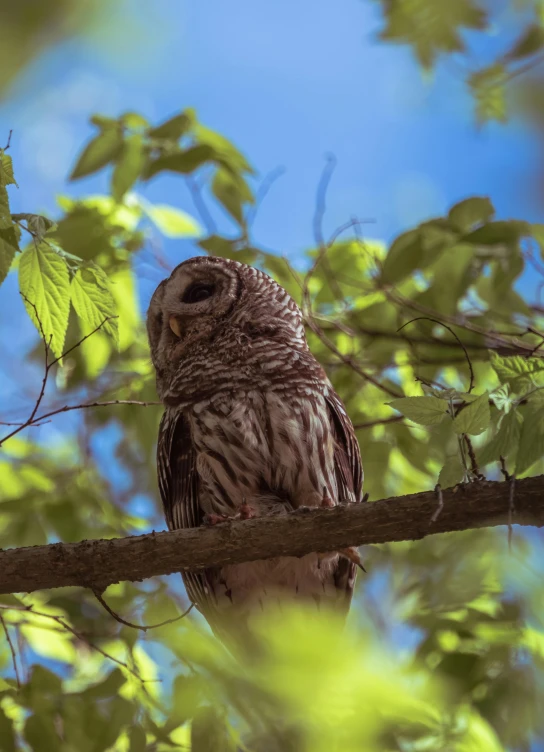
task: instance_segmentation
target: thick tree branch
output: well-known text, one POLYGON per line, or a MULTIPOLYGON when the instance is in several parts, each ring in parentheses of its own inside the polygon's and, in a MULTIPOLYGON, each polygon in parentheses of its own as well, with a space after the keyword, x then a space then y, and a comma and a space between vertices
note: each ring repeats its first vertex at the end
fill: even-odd
POLYGON ((479 482, 442 492, 443 507, 437 516, 437 494, 433 491, 369 503, 337 507, 332 509, 299 510, 290 515, 230 522, 214 526, 109 540, 96 540, 67 544, 56 544, 0 551, 0 593, 29 592, 41 589, 79 585, 99 591, 112 583, 124 580, 139 580, 158 575, 279 556, 301 556, 313 551, 324 552, 360 545, 420 539, 432 534, 508 524, 512 514, 514 524, 544 527, 544 475, 515 482, 515 513, 512 512, 511 484, 506 482, 479 482))

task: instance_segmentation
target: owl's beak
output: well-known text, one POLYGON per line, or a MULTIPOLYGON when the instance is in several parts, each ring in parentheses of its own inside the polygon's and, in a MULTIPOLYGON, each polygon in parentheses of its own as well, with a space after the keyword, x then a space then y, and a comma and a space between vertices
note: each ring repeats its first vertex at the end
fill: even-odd
POLYGON ((180 326, 178 321, 174 316, 170 316, 169 320, 169 324, 170 328, 172 331, 176 336, 176 337, 181 338, 181 331, 180 326))

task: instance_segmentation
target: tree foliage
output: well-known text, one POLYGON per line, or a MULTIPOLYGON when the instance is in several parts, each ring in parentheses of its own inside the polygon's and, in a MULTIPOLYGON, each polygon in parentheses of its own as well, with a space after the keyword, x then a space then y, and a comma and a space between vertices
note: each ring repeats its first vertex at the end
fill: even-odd
MULTIPOLYGON (((309 343, 345 403, 356 428, 365 467, 365 488, 372 500, 398 494, 478 482, 478 478, 544 473, 544 309, 525 292, 524 273, 544 262, 543 226, 497 216, 489 196, 474 196, 397 237, 389 247, 366 239, 356 219, 324 239, 322 227, 323 184, 316 202, 315 237, 298 267, 260 247, 248 221, 257 209, 255 172, 244 154, 226 138, 202 124, 194 110, 187 109, 153 125, 137 112, 91 118, 97 131, 72 168, 72 181, 105 169, 110 173, 110 193, 74 199, 60 196, 56 217, 10 213, 9 197, 16 180, 9 150, 0 151, 0 281, 14 273, 40 339, 30 357, 39 394, 44 348, 47 358, 42 391, 23 416, 4 408, 5 432, 0 451, 0 524, 5 547, 126 535, 162 526, 154 470, 154 445, 160 418, 137 290, 136 259, 149 244, 150 229, 193 243, 193 251, 232 258, 264 268, 290 292, 305 313, 309 343), (196 216, 147 201, 138 193, 142 182, 161 179, 166 172, 184 182, 195 197, 196 216), (43 445, 33 434, 32 426, 61 419, 68 406, 76 417, 54 444, 43 445), (232 235, 218 234, 209 207, 231 217, 232 235), (107 463, 96 447, 102 441, 109 447, 107 463)), ((0 598, 0 749, 45 751, 276 750, 527 750, 544 736, 542 663, 544 659, 543 586, 531 537, 514 530, 510 551, 505 530, 483 530, 433 537, 414 544, 378 545, 363 553, 369 575, 360 580, 349 627, 340 640, 334 616, 290 608, 261 621, 262 644, 251 662, 241 666, 216 642, 194 612, 179 621, 144 632, 116 621, 87 590, 71 589, 0 598)), ((463 50, 466 28, 482 34, 492 21, 477 2, 383 2, 386 39, 408 42, 426 67, 440 55, 463 50)), ((110 586, 103 596, 113 611, 132 623, 153 625, 181 614, 188 605, 178 577, 110 586)), ((543 48, 536 16, 501 61, 470 75, 480 119, 505 118, 502 81, 543 48)), ((165 262, 151 246, 157 270, 165 262)))

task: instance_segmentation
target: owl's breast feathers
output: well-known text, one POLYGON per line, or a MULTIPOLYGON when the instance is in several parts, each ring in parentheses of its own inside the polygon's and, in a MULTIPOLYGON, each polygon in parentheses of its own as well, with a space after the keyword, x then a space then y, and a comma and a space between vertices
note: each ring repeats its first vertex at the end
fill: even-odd
MULTIPOLYGON (((160 433, 158 451, 159 483, 169 528, 201 525, 205 514, 214 513, 233 516, 244 501, 259 514, 284 513, 291 508, 320 505, 325 499, 335 504, 361 500, 362 470, 358 445, 350 420, 321 368, 304 344, 293 347, 278 337, 253 336, 244 328, 192 349, 180 363, 163 398, 167 406, 160 433)), ((237 565, 184 576, 189 594, 214 625, 213 611, 222 603, 244 605, 262 598, 267 589, 287 588, 293 597, 296 593, 338 599, 348 607, 355 577, 355 565, 335 555, 323 563, 313 554, 300 560, 287 558, 237 565)))

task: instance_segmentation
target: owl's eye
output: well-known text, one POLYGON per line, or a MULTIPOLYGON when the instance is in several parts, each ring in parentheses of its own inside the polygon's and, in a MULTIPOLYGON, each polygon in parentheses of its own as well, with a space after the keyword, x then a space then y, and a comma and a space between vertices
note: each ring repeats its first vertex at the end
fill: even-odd
POLYGON ((212 284, 200 283, 192 283, 185 291, 182 298, 182 302, 185 303, 194 304, 210 298, 214 292, 214 287, 212 284))

